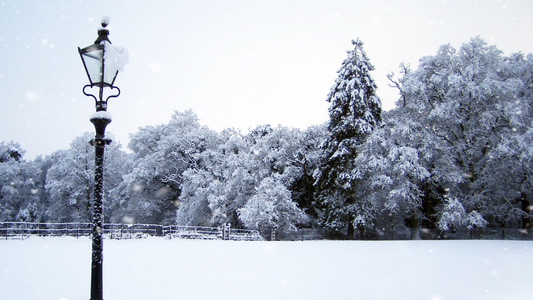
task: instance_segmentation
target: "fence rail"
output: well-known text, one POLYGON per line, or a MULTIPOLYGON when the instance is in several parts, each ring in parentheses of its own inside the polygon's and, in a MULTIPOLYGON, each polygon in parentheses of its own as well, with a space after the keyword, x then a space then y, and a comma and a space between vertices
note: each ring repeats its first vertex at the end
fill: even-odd
MULTIPOLYGON (((201 239, 245 240, 251 241, 264 240, 257 230, 232 229, 227 225, 219 227, 206 227, 184 226, 171 225, 167 226, 152 224, 104 224, 103 235, 108 238, 115 239, 119 239, 140 238, 148 236, 166 236, 170 238, 201 239)), ((23 239, 31 235, 46 236, 72 236, 76 237, 85 236, 90 236, 91 232, 91 223, 38 223, 16 222, 0 222, 0 239, 23 239)))
MULTIPOLYGON (((234 240, 243 241, 272 240, 300 241, 309 240, 336 239, 343 238, 343 236, 330 235, 318 229, 310 229, 302 228, 295 232, 285 233, 277 235, 275 229, 264 229, 259 232, 255 230, 233 229, 227 224, 217 227, 182 226, 176 225, 167 226, 152 224, 109 224, 104 224, 103 233, 106 238, 117 239, 123 239, 140 238, 150 236, 163 236, 170 238, 216 240, 234 240)), ((91 235, 91 223, 37 223, 15 222, 0 222, 0 239, 23 239, 31 235, 46 236, 71 236, 78 237, 91 235)), ((509 229, 499 228, 501 229, 483 229, 469 230, 465 229, 451 232, 444 232, 434 229, 421 229, 420 238, 429 240, 440 239, 490 239, 513 240, 533 240, 533 230, 509 229)), ((394 234, 378 234, 374 236, 360 237, 355 236, 354 239, 377 240, 405 240, 411 238, 408 229, 394 234)))

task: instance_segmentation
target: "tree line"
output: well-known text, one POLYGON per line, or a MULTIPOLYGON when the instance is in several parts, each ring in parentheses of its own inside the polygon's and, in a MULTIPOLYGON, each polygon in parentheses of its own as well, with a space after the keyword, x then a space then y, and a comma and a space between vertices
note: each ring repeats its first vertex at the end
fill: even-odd
MULTIPOLYGON (((330 103, 328 122, 304 130, 279 126, 262 125, 243 133, 232 128, 218 132, 201 125, 193 111, 176 111, 167 124, 143 127, 130 136, 129 152, 123 151, 120 143, 114 142, 106 148, 104 214, 106 222, 168 224, 211 226, 231 223, 232 227, 265 230, 276 228, 282 235, 300 228, 319 228, 328 235, 351 238, 374 238, 411 230, 412 237, 417 238, 421 228, 451 231, 463 229, 512 228, 527 230, 531 229, 533 141, 533 55, 518 53, 507 56, 477 36, 457 49, 449 45, 442 45, 435 55, 421 58, 416 70, 405 64, 400 65, 400 75, 389 74, 390 85, 398 89, 399 96, 394 109, 383 112, 371 73, 374 69, 359 39, 353 41, 354 48, 348 51, 326 100, 330 103)), ((94 150, 89 144, 93 133, 85 133, 72 141, 70 148, 28 161, 24 159, 24 151, 17 142, 0 142, 0 221, 53 222, 86 222, 90 221, 94 174, 94 150)))

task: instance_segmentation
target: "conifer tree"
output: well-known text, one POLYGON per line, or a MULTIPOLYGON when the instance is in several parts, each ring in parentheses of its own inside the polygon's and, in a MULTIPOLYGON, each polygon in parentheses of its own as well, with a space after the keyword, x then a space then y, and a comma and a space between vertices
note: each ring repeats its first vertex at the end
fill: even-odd
POLYGON ((329 112, 330 118, 328 125, 329 137, 323 145, 324 154, 322 167, 315 174, 319 204, 323 211, 323 225, 337 231, 347 229, 349 237, 353 235, 353 223, 355 215, 355 191, 357 183, 354 174, 357 167, 354 163, 357 156, 357 148, 381 121, 381 102, 376 93, 376 85, 369 72, 375 69, 370 62, 364 50, 362 41, 358 39, 352 41, 354 49, 347 52, 347 56, 338 72, 338 76, 326 99, 330 104, 329 112))

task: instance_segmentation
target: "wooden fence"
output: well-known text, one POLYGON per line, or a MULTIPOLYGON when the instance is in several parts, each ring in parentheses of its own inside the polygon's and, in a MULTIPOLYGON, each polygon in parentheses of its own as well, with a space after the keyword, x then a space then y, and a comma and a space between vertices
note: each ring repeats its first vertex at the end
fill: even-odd
MULTIPOLYGON (((152 224, 104 224, 103 234, 105 238, 122 239, 141 238, 151 236, 164 236, 168 238, 247 241, 270 240, 297 241, 331 239, 342 239, 342 236, 328 235, 318 229, 300 229, 294 232, 286 233, 277 233, 275 229, 267 228, 260 231, 254 230, 234 229, 227 224, 217 227, 182 226, 174 225, 167 226, 152 224)), ((44 236, 69 236, 78 237, 91 235, 91 223, 37 223, 15 222, 0 222, 0 239, 23 239, 31 235, 44 236)), ((482 229, 470 230, 464 229, 460 231, 444 232, 435 229, 431 230, 425 229, 420 230, 420 238, 429 240, 452 239, 490 239, 513 240, 533 240, 533 230, 507 229, 499 229, 482 229)), ((406 240, 410 238, 409 230, 405 230, 401 234, 389 235, 383 234, 364 238, 354 237, 355 239, 386 240, 406 240)))
MULTIPOLYGON (((181 226, 173 225, 167 226, 152 224, 104 224, 103 233, 105 237, 113 239, 121 239, 140 238, 150 236, 166 236, 170 238, 203 239, 236 240, 257 241, 263 239, 259 232, 255 230, 232 229, 227 225, 219 227, 209 227, 181 226)), ((91 223, 38 223, 16 222, 0 222, 0 239, 23 239, 31 235, 44 236, 72 236, 76 237, 85 236, 90 236, 91 232, 91 223)))
POLYGON ((232 229, 228 223, 220 227, 205 227, 172 225, 163 227, 163 235, 171 237, 189 239, 212 239, 229 240, 252 241, 264 240, 258 231, 254 230, 232 229))

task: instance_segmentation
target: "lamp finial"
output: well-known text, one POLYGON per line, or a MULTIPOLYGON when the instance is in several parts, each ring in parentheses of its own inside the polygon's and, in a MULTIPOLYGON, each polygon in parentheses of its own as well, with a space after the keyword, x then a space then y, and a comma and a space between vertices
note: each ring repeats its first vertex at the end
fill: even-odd
POLYGON ((107 27, 110 21, 110 17, 108 16, 104 16, 101 21, 101 26, 105 28, 106 27, 107 27))

